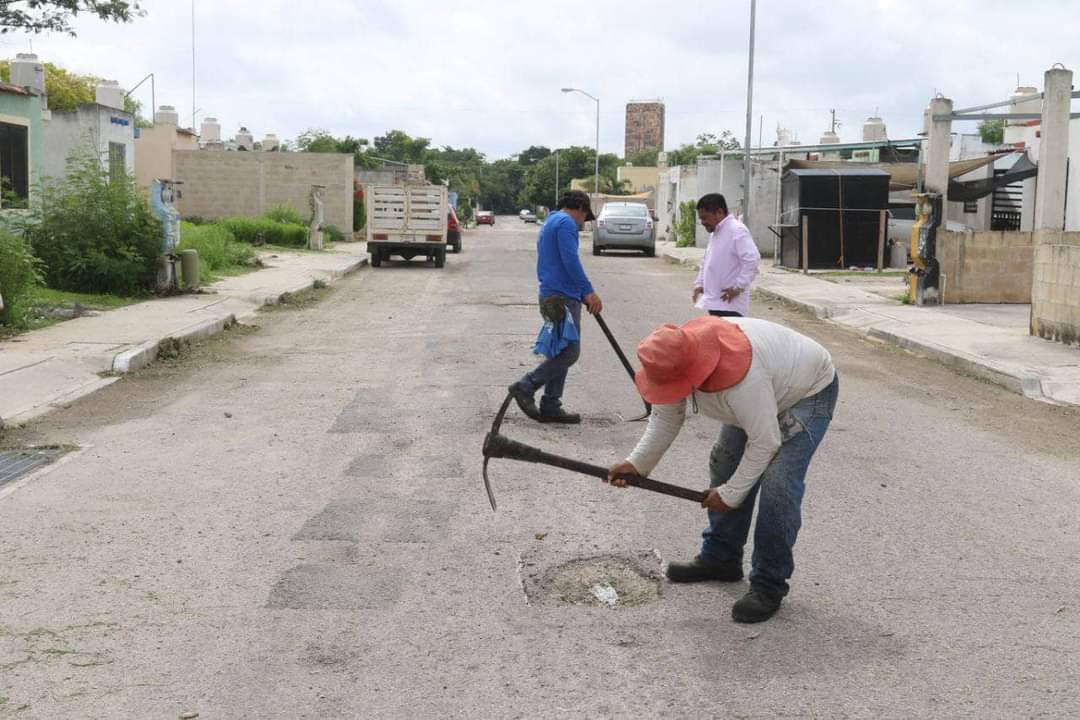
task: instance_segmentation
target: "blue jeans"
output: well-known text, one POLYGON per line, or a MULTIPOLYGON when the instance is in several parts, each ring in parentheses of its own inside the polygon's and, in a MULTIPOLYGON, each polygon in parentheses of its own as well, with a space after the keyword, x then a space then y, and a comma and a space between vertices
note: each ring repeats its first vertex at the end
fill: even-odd
MULTIPOLYGON (((828 429, 838 396, 838 375, 830 385, 818 393, 802 400, 779 417, 783 441, 781 447, 741 506, 724 513, 709 511, 710 527, 704 531, 701 558, 708 563, 741 563, 756 500, 759 504, 749 582, 781 596, 786 595, 789 588, 787 581, 794 572, 793 549, 801 523, 801 501, 804 493, 806 473, 813 455, 828 429)), ((726 424, 710 455, 711 486, 716 487, 728 482, 742 458, 747 438, 742 429, 726 424)))
MULTIPOLYGON (((534 370, 526 374, 517 384, 531 394, 543 386, 544 390, 539 409, 542 413, 555 412, 561 408, 561 400, 568 371, 576 362, 580 355, 580 343, 571 343, 558 355, 553 358, 548 358, 534 370)), ((571 313, 580 335, 582 332, 581 321, 582 302, 569 298, 565 298, 566 311, 571 313)))

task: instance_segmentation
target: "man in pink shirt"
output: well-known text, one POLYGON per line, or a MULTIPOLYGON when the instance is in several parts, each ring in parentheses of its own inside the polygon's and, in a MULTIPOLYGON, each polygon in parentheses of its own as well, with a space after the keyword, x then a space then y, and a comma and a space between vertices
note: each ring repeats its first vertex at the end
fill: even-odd
POLYGON ((760 254, 746 226, 729 214, 725 198, 721 194, 712 193, 704 195, 697 203, 698 218, 710 235, 703 262, 695 281, 692 298, 693 302, 715 316, 746 316, 749 311, 749 286, 757 275, 760 254))

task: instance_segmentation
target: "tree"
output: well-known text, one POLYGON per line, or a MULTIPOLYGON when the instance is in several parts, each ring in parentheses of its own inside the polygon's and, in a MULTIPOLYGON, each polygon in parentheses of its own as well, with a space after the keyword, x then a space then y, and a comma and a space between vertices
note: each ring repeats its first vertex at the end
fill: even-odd
POLYGON ((138 1, 131 0, 0 0, 0 34, 15 32, 26 32, 36 34, 44 32, 57 32, 75 36, 75 32, 71 25, 72 20, 81 13, 95 15, 101 20, 127 24, 137 17, 141 17, 145 14, 138 1))
POLYGON ((705 155, 718 155, 722 150, 731 151, 740 149, 741 145, 732 132, 725 130, 718 136, 712 133, 703 133, 697 136, 695 144, 684 144, 678 148, 668 153, 668 164, 672 166, 681 165, 690 165, 696 163, 698 157, 705 155))
POLYGON ((1001 145, 1004 141, 1004 135, 1005 121, 1003 120, 983 120, 978 124, 977 129, 983 142, 989 145, 1001 145))
POLYGON ((401 130, 391 130, 384 135, 376 137, 373 142, 373 153, 380 158, 406 163, 419 164, 424 162, 431 141, 427 138, 413 138, 401 130))
POLYGON ((552 151, 548 148, 543 146, 531 146, 518 154, 518 162, 524 166, 532 165, 551 155, 552 151))
POLYGON ((627 163, 637 167, 654 167, 657 165, 659 152, 658 150, 645 150, 629 155, 626 159, 627 163))

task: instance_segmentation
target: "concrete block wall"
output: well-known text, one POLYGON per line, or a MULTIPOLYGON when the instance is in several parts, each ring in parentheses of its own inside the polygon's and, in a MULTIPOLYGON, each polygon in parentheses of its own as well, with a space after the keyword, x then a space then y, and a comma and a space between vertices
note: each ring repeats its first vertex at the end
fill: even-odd
POLYGON ((1003 232, 999 231, 961 232, 942 231, 937 236, 937 256, 941 265, 946 303, 1010 303, 1025 304, 1031 302, 1034 264, 1033 232, 1003 232))
POLYGON ((290 205, 306 218, 310 215, 310 194, 312 185, 326 185, 323 193, 326 222, 334 225, 347 234, 352 231, 354 159, 351 154, 255 152, 218 152, 175 150, 173 154, 174 177, 184 182, 182 189, 183 196, 176 205, 182 215, 218 219, 229 217, 259 215, 276 205, 290 205))
POLYGON ((1035 233, 1034 274, 1030 331, 1032 335, 1073 345, 1080 345, 1080 232, 1039 231, 1035 233))

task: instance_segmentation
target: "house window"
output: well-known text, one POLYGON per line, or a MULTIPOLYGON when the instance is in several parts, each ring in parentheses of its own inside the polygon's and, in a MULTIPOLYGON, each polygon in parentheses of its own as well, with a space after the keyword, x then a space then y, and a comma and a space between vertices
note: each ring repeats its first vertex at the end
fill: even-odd
POLYGON ((28 138, 28 128, 22 125, 0 122, 0 193, 0 208, 25 208, 29 206, 29 186, 30 182, 28 138))
POLYGON ((971 200, 969 201, 963 201, 963 212, 966 214, 974 214, 978 212, 978 200, 971 200))
POLYGON ((126 174, 126 146, 121 143, 109 142, 109 150, 108 167, 110 180, 115 181, 126 174))

